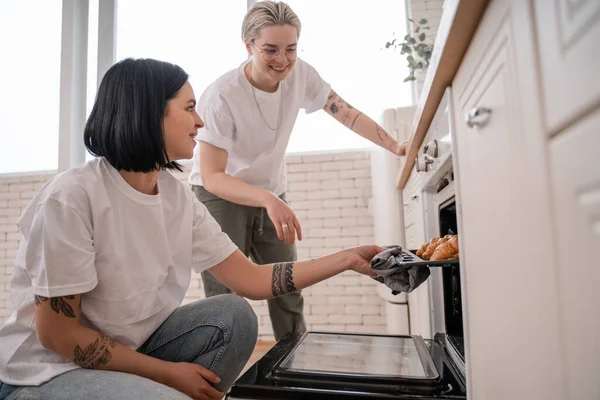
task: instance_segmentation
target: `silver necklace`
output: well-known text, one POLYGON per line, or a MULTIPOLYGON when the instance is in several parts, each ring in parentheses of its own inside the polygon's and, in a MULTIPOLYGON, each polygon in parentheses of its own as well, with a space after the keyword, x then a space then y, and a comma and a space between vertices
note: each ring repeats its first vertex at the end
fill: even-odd
POLYGON ((282 80, 279 84, 281 85, 280 90, 280 104, 278 116, 278 125, 274 128, 271 127, 263 114, 256 97, 255 91, 255 87, 252 79, 250 73, 248 75, 252 88, 253 97, 256 105, 263 120, 269 129, 273 131, 277 131, 279 128, 281 124, 282 118, 282 103, 283 82, 282 80))

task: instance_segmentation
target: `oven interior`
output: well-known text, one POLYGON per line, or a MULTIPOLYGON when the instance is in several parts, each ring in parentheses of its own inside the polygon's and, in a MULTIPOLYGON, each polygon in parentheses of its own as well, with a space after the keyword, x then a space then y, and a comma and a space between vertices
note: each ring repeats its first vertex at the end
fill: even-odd
MULTIPOLYGON (((442 280, 444 311, 444 322, 447 340, 459 354, 464 363, 464 343, 463 314, 461 290, 460 268, 458 263, 449 267, 442 268, 442 280)), ((458 234, 457 211, 455 197, 453 196, 439 206, 439 229, 440 237, 449 234, 458 234)))

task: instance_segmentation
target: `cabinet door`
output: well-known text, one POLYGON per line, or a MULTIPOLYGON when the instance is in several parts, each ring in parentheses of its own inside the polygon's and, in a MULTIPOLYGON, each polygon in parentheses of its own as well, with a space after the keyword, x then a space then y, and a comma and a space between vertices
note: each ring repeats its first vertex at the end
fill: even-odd
POLYGON ((539 47, 538 52, 546 123, 551 134, 557 133, 576 118, 590 111, 600 103, 600 46, 598 42, 600 35, 600 1, 596 0, 535 0, 535 14, 539 47))
MULTIPOLYGON (((406 188, 403 190, 405 231, 405 246, 411 250, 418 249, 423 243, 425 239, 424 232, 424 225, 423 204, 420 175, 415 171, 413 171, 410 178, 407 182, 406 188)), ((407 295, 409 307, 409 313, 410 333, 414 335, 421 335, 425 337, 431 337, 430 321, 429 292, 427 284, 422 284, 415 290, 407 295)))
POLYGON ((559 261, 557 272, 559 277, 558 294, 558 302, 560 306, 560 329, 565 362, 569 396, 564 398, 575 400, 600 399, 600 231, 600 168, 598 164, 598 152, 600 148, 600 108, 595 113, 569 128, 552 142, 550 146, 551 167, 557 242, 556 254, 559 261))
POLYGON ((424 238, 424 220, 422 202, 422 194, 418 172, 413 171, 407 183, 406 188, 402 191, 405 229, 405 246, 409 249, 419 248, 423 242, 424 238))
POLYGON ((564 400, 561 356, 558 332, 558 307, 556 299, 556 279, 552 249, 550 190, 547 173, 546 138, 542 128, 534 67, 531 14, 526 2, 516 0, 491 2, 453 82, 456 140, 455 164, 458 169, 462 220, 459 226, 463 306, 466 313, 465 330, 469 398, 490 400, 521 399, 564 400), (468 127, 464 117, 473 110, 491 109, 488 120, 475 121, 480 125, 468 127))

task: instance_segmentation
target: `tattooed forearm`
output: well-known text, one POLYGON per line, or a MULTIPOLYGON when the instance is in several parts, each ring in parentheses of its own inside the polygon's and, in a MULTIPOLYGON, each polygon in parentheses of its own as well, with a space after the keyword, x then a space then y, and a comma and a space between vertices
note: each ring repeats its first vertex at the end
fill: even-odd
POLYGON ((377 134, 382 143, 386 141, 385 140, 387 136, 386 132, 376 123, 375 122, 376 130, 377 134))
POLYGON ((352 122, 349 128, 351 129, 349 130, 353 130, 354 126, 355 123, 359 116, 362 115, 362 112, 359 112, 355 117, 352 122))
POLYGON ((82 368, 95 369, 104 367, 111 360, 112 356, 109 349, 116 347, 116 341, 102 334, 99 339, 98 337, 92 344, 90 344, 83 350, 78 344, 74 350, 74 362, 82 367, 82 368))
POLYGON ((393 147, 395 143, 395 141, 390 141, 390 144, 388 146, 388 150, 395 153, 395 149, 393 149, 393 147))
POLYGON ((72 307, 64 299, 74 300, 76 296, 70 295, 66 296, 49 298, 37 295, 34 295, 34 305, 39 306, 46 301, 50 301, 50 305, 53 311, 54 311, 58 314, 62 313, 66 316, 70 318, 75 318, 75 314, 72 307))
POLYGON ((284 263, 278 263, 274 264, 273 268, 272 279, 272 292, 275 297, 297 290, 294 284, 293 280, 292 271, 294 264, 293 262, 286 262, 284 263))

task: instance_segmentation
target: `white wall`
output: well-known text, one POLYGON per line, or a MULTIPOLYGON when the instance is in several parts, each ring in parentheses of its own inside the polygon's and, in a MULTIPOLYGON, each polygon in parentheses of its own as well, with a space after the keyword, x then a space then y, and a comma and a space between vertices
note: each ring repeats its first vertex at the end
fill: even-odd
MULTIPOLYGON (((320 256, 346 247, 373 242, 373 222, 369 209, 371 197, 370 162, 368 150, 327 154, 296 155, 287 157, 289 187, 288 198, 302 225, 305 238, 298 246, 299 259, 320 256)), ((361 332, 385 332, 385 319, 383 302, 376 292, 376 282, 369 278, 350 273, 345 273, 304 290, 305 314, 309 329, 361 332)), ((0 323, 14 311, 9 298, 9 288, 13 262, 20 238, 15 224, 23 209, 41 186, 52 177, 52 173, 0 176, 0 323)), ((259 340, 272 340, 272 331, 266 301, 250 301, 260 321, 259 340)), ((193 301, 204 297, 200 275, 193 277, 185 302, 193 301)), ((177 175, 184 183, 188 176, 187 172, 177 175)))

